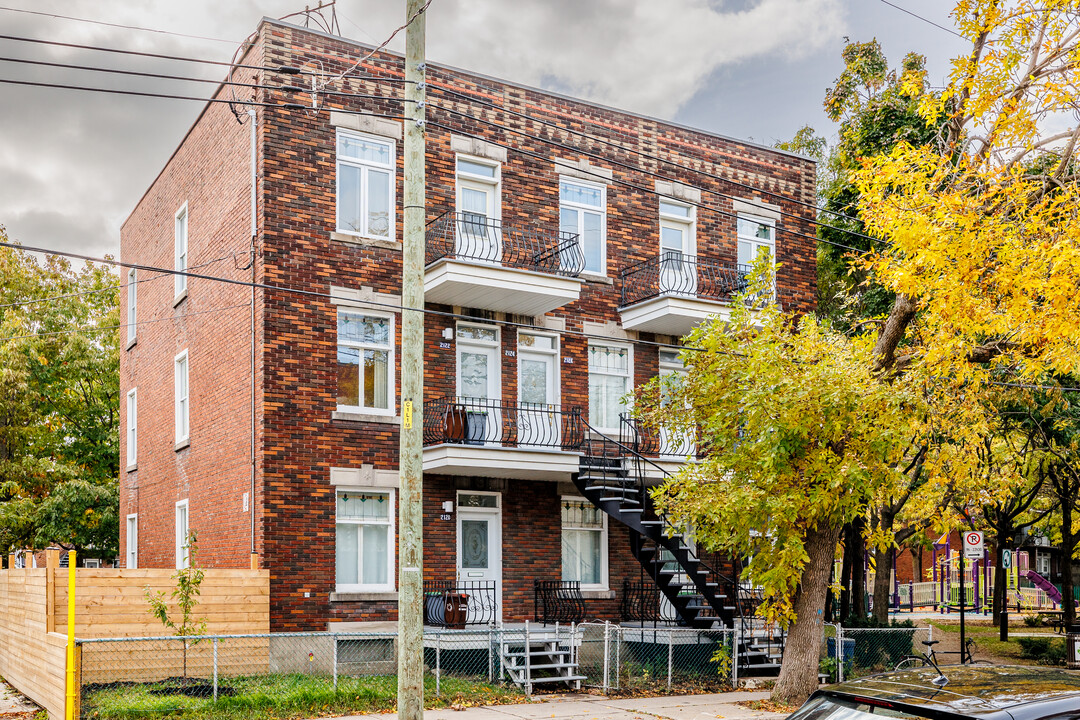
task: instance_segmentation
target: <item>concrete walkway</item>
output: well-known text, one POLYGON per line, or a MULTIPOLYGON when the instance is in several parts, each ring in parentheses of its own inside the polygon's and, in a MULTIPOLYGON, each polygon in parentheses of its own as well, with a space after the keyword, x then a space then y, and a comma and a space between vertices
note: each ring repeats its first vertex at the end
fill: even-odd
MULTIPOLYGON (((729 693, 625 699, 612 699, 597 695, 573 694, 539 696, 530 703, 466 708, 461 710, 443 709, 424 711, 424 720, 538 720, 579 718, 585 720, 748 720, 785 718, 785 714, 753 710, 735 703, 741 701, 767 699, 769 692, 731 692, 729 693)), ((342 720, 372 720, 369 716, 348 716, 342 720)), ((381 717, 396 717, 395 713, 381 717)))

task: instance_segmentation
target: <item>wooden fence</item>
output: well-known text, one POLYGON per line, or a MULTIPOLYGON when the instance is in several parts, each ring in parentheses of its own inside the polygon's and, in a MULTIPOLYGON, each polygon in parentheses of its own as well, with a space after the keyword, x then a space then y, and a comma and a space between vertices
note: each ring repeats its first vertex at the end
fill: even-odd
MULTIPOLYGON (((53 718, 64 718, 68 592, 68 568, 59 568, 59 551, 48 551, 46 568, 10 569, 14 564, 9 558, 8 569, 0 570, 0 676, 47 710, 53 718)), ((172 633, 150 614, 144 591, 149 587, 153 592, 164 591, 172 612, 177 612, 169 594, 175 589, 174 569, 78 569, 76 575, 74 635, 78 638, 167 636, 172 633)), ((206 621, 206 634, 269 633, 269 571, 207 568, 195 616, 206 621)))

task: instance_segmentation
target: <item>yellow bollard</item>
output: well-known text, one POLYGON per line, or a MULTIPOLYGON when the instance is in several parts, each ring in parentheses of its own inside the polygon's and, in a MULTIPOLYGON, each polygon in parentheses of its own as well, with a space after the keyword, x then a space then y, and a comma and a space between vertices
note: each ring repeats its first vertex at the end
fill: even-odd
POLYGON ((67 628, 67 663, 65 716, 67 720, 75 720, 75 655, 74 632, 75 602, 75 593, 76 585, 75 581, 76 553, 74 549, 68 552, 68 605, 67 628))

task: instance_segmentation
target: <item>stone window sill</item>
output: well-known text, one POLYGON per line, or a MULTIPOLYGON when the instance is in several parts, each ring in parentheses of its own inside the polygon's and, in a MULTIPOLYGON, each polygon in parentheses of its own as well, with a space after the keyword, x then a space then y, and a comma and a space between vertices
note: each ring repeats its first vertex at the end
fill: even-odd
POLYGON ((582 272, 580 277, 585 281, 600 284, 613 285, 613 278, 603 275, 582 272))
POLYGON ((329 595, 329 602, 374 601, 392 601, 396 602, 398 599, 398 592, 331 592, 329 595))
POLYGON ((616 595, 614 590, 591 590, 583 589, 581 592, 583 599, 590 600, 610 600, 615 599, 616 595))
POLYGON ((367 422, 387 424, 400 425, 401 420, 400 416, 396 416, 345 411, 335 411, 331 414, 333 420, 357 422, 367 422))
POLYGON ((353 245, 376 247, 399 251, 401 251, 402 247, 401 243, 395 240, 391 240, 361 236, 338 232, 331 232, 330 236, 331 240, 353 245))
POLYGON ((176 307, 183 301, 188 297, 188 289, 186 288, 174 298, 173 307, 176 307))
POLYGON ((175 451, 179 451, 186 448, 190 446, 190 438, 186 438, 176 442, 174 448, 175 451))
POLYGON ((137 470, 137 463, 133 463, 131 464, 126 466, 126 467, 125 471, 129 473, 137 470))
POLYGON ((137 341, 137 337, 133 337, 126 342, 125 350, 129 350, 136 345, 137 341))

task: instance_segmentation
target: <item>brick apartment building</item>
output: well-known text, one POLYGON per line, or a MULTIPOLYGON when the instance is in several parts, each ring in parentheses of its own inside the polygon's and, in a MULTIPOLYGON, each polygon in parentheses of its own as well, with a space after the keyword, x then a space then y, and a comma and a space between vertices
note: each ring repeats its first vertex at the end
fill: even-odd
MULTIPOLYGON (((271 622, 273 630, 325 630, 328 623, 396 620, 396 524, 402 193, 401 100, 403 72, 402 57, 383 51, 318 96, 318 112, 283 103, 311 104, 311 96, 270 86, 305 86, 347 69, 369 48, 340 37, 264 18, 247 53, 214 98, 255 101, 256 105, 209 103, 126 221, 121 232, 121 260, 308 291, 308 295, 133 270, 122 299, 132 324, 121 360, 122 409, 121 544, 126 566, 169 567, 186 562, 185 531, 198 530, 200 565, 246 568, 251 556, 271 573, 271 622), (282 65, 323 75, 285 74, 282 65)), ((426 334, 425 350, 424 581, 493 587, 492 620, 516 621, 534 616, 534 580, 580 580, 586 617, 618 620, 628 601, 623 590, 643 575, 631 546, 635 531, 586 498, 576 481, 585 438, 625 437, 623 394, 659 373, 680 371, 672 344, 710 313, 723 313, 753 253, 770 251, 780 264, 776 287, 786 307, 811 310, 816 289, 813 234, 814 164, 800 156, 430 63, 428 67, 426 334)), ((687 445, 679 438, 656 438, 640 451, 670 470, 686 457, 687 445)))

